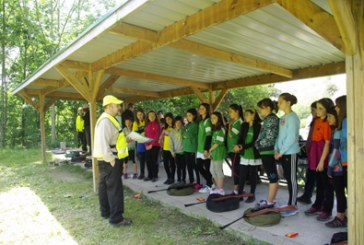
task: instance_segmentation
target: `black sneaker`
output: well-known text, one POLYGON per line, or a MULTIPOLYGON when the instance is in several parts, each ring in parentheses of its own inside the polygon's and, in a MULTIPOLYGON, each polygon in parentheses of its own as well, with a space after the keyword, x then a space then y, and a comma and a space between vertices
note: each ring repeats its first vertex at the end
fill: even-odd
POLYGON ((307 204, 311 204, 312 203, 311 198, 306 198, 303 196, 301 196, 297 198, 297 201, 301 203, 307 204))
POLYGON ((251 196, 250 198, 249 196, 245 202, 247 203, 251 203, 255 201, 255 196, 251 196))
POLYGON ((162 184, 169 184, 169 179, 168 179, 162 184))

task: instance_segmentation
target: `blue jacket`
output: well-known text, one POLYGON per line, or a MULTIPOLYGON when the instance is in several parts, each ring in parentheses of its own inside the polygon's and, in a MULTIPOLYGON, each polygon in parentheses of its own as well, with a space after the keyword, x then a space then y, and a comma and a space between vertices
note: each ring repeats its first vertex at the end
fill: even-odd
POLYGON ((296 113, 292 111, 288 114, 286 114, 280 118, 279 125, 279 132, 278 137, 276 141, 274 149, 280 153, 284 155, 288 155, 295 154, 299 152, 300 152, 299 141, 299 135, 300 121, 296 113))
POLYGON ((341 162, 347 162, 347 120, 345 117, 342 123, 342 126, 340 138, 340 148, 341 162))

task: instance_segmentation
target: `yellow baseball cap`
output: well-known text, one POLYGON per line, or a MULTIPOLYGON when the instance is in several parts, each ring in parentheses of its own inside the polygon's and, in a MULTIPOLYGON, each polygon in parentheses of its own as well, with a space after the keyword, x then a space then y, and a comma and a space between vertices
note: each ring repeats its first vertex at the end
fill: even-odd
POLYGON ((104 97, 103 100, 103 106, 105 106, 113 103, 114 104, 119 104, 123 103, 123 101, 118 99, 115 97, 111 95, 108 95, 104 97))

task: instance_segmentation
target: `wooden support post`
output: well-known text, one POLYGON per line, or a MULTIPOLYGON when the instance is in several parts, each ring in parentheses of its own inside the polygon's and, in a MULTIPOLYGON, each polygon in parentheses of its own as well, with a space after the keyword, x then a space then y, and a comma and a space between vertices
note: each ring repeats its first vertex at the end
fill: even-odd
POLYGON ((212 89, 211 87, 209 90, 209 100, 210 108, 211 112, 210 113, 214 112, 215 110, 214 106, 215 100, 215 95, 213 90, 212 89))
POLYGON ((364 73, 363 69, 364 63, 364 53, 362 49, 361 53, 346 57, 347 79, 347 105, 348 127, 348 218, 349 244, 360 244, 364 239, 363 226, 364 228, 364 198, 363 193, 364 187, 364 183, 363 179, 364 175, 364 169, 361 164, 364 157, 364 108, 362 105, 362 100, 364 93, 364 73))
POLYGON ((363 231, 364 223, 364 195, 363 197, 364 184, 363 180, 364 174, 364 169, 361 164, 364 157, 364 108, 362 105, 362 100, 364 93, 364 2, 360 0, 337 0, 335 1, 329 1, 330 5, 333 10, 335 20, 339 27, 340 32, 344 40, 346 57, 347 93, 348 147, 348 184, 347 182, 348 190, 348 238, 349 244, 361 244, 364 240, 364 235, 363 231))
MULTIPOLYGON (((97 117, 96 114, 96 101, 94 100, 92 101, 90 101, 90 122, 91 140, 91 149, 94 144, 94 132, 96 124, 97 117)), ((95 192, 96 192, 98 188, 99 176, 99 170, 97 160, 96 158, 92 158, 93 162, 93 188, 95 192)))
POLYGON ((45 120, 45 97, 44 95, 40 95, 39 98, 39 107, 38 105, 39 110, 38 110, 40 118, 40 124, 41 142, 42 160, 43 164, 47 162, 46 153, 46 147, 45 128, 45 124, 44 126, 45 120))

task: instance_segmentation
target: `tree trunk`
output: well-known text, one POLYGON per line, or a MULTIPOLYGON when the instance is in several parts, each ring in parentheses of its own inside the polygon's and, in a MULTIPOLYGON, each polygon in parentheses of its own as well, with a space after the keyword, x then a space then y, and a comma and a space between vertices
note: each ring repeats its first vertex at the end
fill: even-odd
POLYGON ((0 107, 0 140, 0 148, 4 148, 6 143, 6 134, 7 112, 7 96, 6 65, 5 66, 6 58, 6 37, 5 33, 6 29, 5 24, 6 26, 5 11, 5 1, 3 1, 2 4, 2 12, 3 10, 2 19, 2 29, 3 36, 1 40, 2 64, 1 71, 2 76, 1 76, 0 107))

